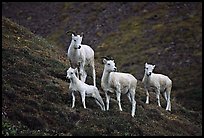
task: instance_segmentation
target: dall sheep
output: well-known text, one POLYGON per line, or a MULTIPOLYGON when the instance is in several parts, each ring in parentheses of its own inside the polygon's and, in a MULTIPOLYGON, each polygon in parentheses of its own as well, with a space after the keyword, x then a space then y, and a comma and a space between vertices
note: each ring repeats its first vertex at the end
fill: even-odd
POLYGON ((86 81, 87 74, 85 70, 85 66, 91 66, 92 72, 93 81, 93 85, 96 86, 96 79, 94 63, 94 52, 92 48, 90 46, 81 44, 83 36, 83 34, 79 35, 74 35, 76 34, 72 33, 72 39, 70 45, 68 49, 67 55, 70 62, 72 68, 77 68, 79 71, 79 76, 77 75, 80 79, 81 80, 84 82, 86 81))
POLYGON ((78 91, 79 92, 80 92, 83 105, 84 108, 86 108, 85 101, 85 96, 89 97, 93 97, 95 100, 95 101, 100 107, 104 112, 105 110, 105 106, 103 100, 100 95, 98 90, 97 87, 90 85, 86 84, 77 78, 76 74, 75 73, 77 72, 77 68, 74 69, 70 67, 67 71, 67 76, 66 76, 70 81, 69 90, 73 91, 72 92, 72 108, 74 108, 75 104, 75 97, 74 92, 78 91))
POLYGON ((142 82, 144 84, 144 88, 146 92, 146 104, 149 104, 149 95, 148 88, 150 87, 154 87, 156 90, 156 94, 158 105, 159 106, 161 107, 160 100, 160 92, 162 93, 164 97, 167 102, 166 110, 171 111, 170 95, 172 86, 172 81, 168 78, 170 77, 161 74, 157 74, 153 73, 153 69, 155 68, 155 65, 153 65, 145 63, 145 71, 144 76, 142 82))
POLYGON ((104 67, 104 69, 101 81, 101 86, 103 90, 105 93, 106 98, 107 110, 109 110, 109 103, 110 97, 108 94, 108 92, 112 93, 116 92, 117 99, 119 107, 119 110, 122 111, 120 99, 121 94, 127 94, 129 100, 132 104, 132 110, 131 114, 133 118, 135 114, 136 105, 135 96, 135 92, 137 84, 137 79, 132 75, 128 73, 126 73, 114 72, 118 69, 115 66, 114 60, 109 60, 103 59, 104 67))

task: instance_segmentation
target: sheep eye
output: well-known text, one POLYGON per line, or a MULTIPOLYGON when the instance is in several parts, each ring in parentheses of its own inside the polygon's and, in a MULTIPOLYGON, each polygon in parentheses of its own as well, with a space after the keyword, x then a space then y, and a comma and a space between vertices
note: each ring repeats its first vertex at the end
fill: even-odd
POLYGON ((110 63, 106 64, 109 65, 110 65, 110 63))
POLYGON ((73 74, 73 72, 70 73, 73 74))
POLYGON ((148 68, 144 68, 147 69, 148 71, 148 68))
POLYGON ((75 40, 74 40, 75 42, 77 41, 75 40))

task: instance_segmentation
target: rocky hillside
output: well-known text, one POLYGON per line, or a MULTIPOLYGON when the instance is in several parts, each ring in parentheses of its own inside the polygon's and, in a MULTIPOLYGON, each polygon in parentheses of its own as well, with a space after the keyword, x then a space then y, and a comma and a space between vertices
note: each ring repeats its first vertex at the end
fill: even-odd
MULTIPOLYGON (((3 3, 2 12, 3 17, 2 20, 2 83, 2 134, 5 135, 171 135, 202 135, 202 35, 202 3, 90 3, 3 3), (65 35, 66 30, 72 30, 78 32, 84 31, 84 43, 90 44, 95 51, 97 80, 97 85, 104 100, 106 99, 100 87, 100 79, 102 74, 103 66, 101 63, 101 56, 108 55, 114 57, 119 71, 132 73, 139 80, 136 94, 137 108, 137 112, 135 118, 131 118, 130 113, 131 105, 128 101, 127 97, 122 96, 122 104, 123 112, 119 112, 117 104, 113 94, 110 106, 110 111, 102 112, 90 97, 86 99, 88 110, 83 109, 79 95, 77 95, 76 108, 71 109, 71 96, 68 90, 68 84, 65 78, 66 70, 69 66, 68 61, 65 54, 70 41, 70 36, 65 35), (150 105, 144 104, 145 100, 145 93, 141 81, 144 71, 144 62, 156 64, 155 72, 166 74, 173 80, 172 97, 172 113, 164 111, 165 102, 162 97, 162 109, 157 106, 154 93, 150 93, 150 105)), ((89 77, 87 82, 89 83, 91 78, 89 77)))

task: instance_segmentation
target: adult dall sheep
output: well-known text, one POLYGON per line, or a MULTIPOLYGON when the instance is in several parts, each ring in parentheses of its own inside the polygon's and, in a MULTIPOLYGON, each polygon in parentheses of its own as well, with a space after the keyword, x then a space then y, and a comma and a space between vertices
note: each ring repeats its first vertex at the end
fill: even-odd
POLYGON ((150 86, 151 87, 155 88, 156 92, 156 96, 158 104, 158 106, 162 107, 161 106, 160 101, 160 92, 162 93, 167 103, 166 108, 166 110, 171 111, 170 95, 172 86, 172 81, 168 78, 170 77, 161 74, 157 74, 153 73, 153 69, 155 68, 155 65, 153 65, 145 63, 145 71, 144 76, 142 82, 144 84, 144 88, 146 92, 146 104, 149 104, 149 94, 148 90, 150 86))
POLYGON ((66 76, 70 81, 69 90, 73 91, 72 92, 72 108, 74 108, 75 104, 75 97, 74 92, 78 91, 79 92, 80 92, 83 105, 84 108, 86 108, 85 101, 85 96, 92 97, 94 98, 96 103, 100 106, 103 111, 105 111, 105 106, 103 101, 101 97, 97 88, 97 87, 90 85, 86 84, 77 78, 76 74, 75 73, 77 72, 77 68, 75 69, 74 69, 70 67, 67 71, 67 76, 66 76))
POLYGON ((93 85, 96 86, 96 78, 95 74, 94 59, 94 52, 92 48, 90 46, 81 44, 83 36, 83 34, 79 35, 74 35, 76 34, 72 33, 72 39, 67 53, 68 57, 69 60, 72 68, 77 68, 79 72, 79 75, 76 76, 80 77, 78 78, 84 82, 86 81, 87 74, 85 70, 85 66, 91 66, 92 72, 93 81, 93 85))
POLYGON ((122 111, 120 99, 121 94, 127 94, 129 100, 132 104, 132 109, 131 114, 133 118, 135 114, 136 105, 135 96, 135 92, 137 84, 137 79, 132 75, 128 73, 125 73, 115 72, 117 68, 115 66, 114 60, 109 60, 103 59, 104 67, 104 69, 101 81, 101 86, 103 90, 105 93, 106 98, 107 110, 109 110, 109 103, 110 97, 108 94, 108 92, 113 93, 115 92, 116 94, 119 107, 119 110, 122 111))

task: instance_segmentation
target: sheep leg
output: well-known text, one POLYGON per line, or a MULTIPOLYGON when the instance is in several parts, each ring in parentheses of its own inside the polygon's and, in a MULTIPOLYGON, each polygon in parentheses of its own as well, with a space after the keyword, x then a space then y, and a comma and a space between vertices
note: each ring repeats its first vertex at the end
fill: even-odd
POLYGON ((96 86, 96 77, 95 70, 94 61, 92 64, 92 69, 93 81, 94 86, 96 86))
POLYGON ((117 91, 116 94, 119 107, 119 110, 122 111, 120 98, 121 94, 121 92, 119 91, 117 91))
POLYGON ((170 96, 171 88, 169 88, 169 90, 168 88, 166 92, 167 94, 167 103, 166 110, 171 111, 171 107, 170 96))
POLYGON ((105 109, 109 110, 109 105, 110 97, 107 93, 106 91, 105 93, 106 98, 106 102, 107 108, 105 109))
POLYGON ((149 104, 149 93, 147 88, 145 86, 146 96, 146 104, 149 104))
POLYGON ((82 66, 83 71, 82 78, 83 78, 82 81, 85 82, 86 80, 87 74, 85 70, 85 63, 83 63, 82 66))
POLYGON ((160 106, 161 108, 160 99, 160 89, 158 87, 157 91, 156 96, 159 108, 160 106))
POLYGON ((86 64, 82 63, 80 65, 80 80, 83 82, 87 81, 86 80, 87 75, 85 71, 85 67, 84 69, 85 65, 86 64))
POLYGON ((83 79, 84 68, 81 62, 79 65, 79 74, 80 78, 79 79, 84 82, 83 79))
POLYGON ((100 103, 101 107, 102 110, 105 111, 105 106, 103 100, 100 95, 97 97, 97 101, 100 103))
POLYGON ((81 92, 81 97, 83 105, 83 106, 86 110, 85 99, 85 91, 83 92, 81 92))
POLYGON ((167 95, 166 90, 163 94, 164 99, 167 101, 167 95))
POLYGON ((94 96, 93 96, 95 99, 96 103, 100 106, 103 111, 105 111, 105 106, 103 100, 100 95, 98 90, 96 90, 94 96))
POLYGON ((171 105, 170 98, 167 104, 167 109, 165 110, 171 111, 171 105))
POLYGON ((127 96, 130 102, 133 102, 131 100, 130 93, 129 91, 127 94, 127 96))
POLYGON ((73 91, 72 93, 72 108, 74 108, 75 104, 75 96, 73 91))
POLYGON ((130 93, 131 93, 132 109, 132 112, 131 113, 132 117, 134 117, 136 108, 135 93, 135 89, 133 89, 133 91, 132 89, 130 93))
POLYGON ((100 103, 98 99, 95 99, 96 103, 100 106, 101 110, 105 111, 105 107, 103 103, 102 105, 101 101, 100 103))
POLYGON ((99 105, 102 110, 103 110, 103 108, 99 101, 96 99, 95 98, 95 102, 99 105))

